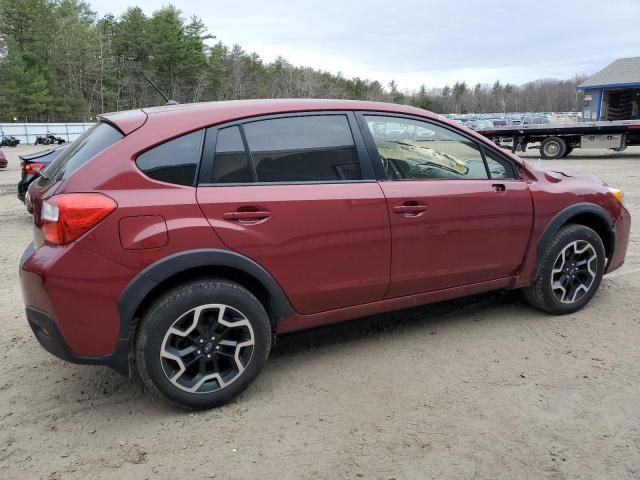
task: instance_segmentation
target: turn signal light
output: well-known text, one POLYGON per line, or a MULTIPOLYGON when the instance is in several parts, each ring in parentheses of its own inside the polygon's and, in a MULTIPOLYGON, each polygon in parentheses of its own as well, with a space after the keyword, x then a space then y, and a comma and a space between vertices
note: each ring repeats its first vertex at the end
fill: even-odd
POLYGON ((623 192, 619 189, 608 187, 609 191, 616 199, 622 203, 624 203, 624 196, 623 192))
POLYGON ((52 197, 42 203, 40 221, 45 241, 50 244, 57 245, 67 244, 76 239, 94 227, 117 208, 117 203, 108 196, 97 193, 79 193, 77 194, 63 194, 52 197))

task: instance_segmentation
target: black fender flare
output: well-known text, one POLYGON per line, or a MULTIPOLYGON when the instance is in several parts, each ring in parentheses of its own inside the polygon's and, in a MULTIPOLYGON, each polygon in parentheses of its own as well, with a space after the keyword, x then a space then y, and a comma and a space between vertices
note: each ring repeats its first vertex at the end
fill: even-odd
POLYGON ((252 276, 264 286, 270 297, 270 307, 275 321, 292 316, 295 312, 284 292, 278 283, 265 269, 252 259, 232 251, 216 249, 197 249, 176 253, 163 258, 148 266, 129 283, 118 299, 117 306, 120 316, 119 342, 129 341, 135 314, 141 304, 156 287, 173 276, 194 268, 203 267, 227 267, 242 271, 252 276))
POLYGON ((604 208, 592 203, 583 202, 570 205, 559 212, 550 220, 537 243, 536 254, 536 265, 533 278, 537 277, 540 267, 540 262, 546 246, 553 238, 561 227, 571 218, 577 215, 586 213, 595 215, 601 219, 607 226, 607 230, 609 237, 607 240, 610 246, 609 258, 613 256, 615 245, 615 229, 613 221, 604 208))

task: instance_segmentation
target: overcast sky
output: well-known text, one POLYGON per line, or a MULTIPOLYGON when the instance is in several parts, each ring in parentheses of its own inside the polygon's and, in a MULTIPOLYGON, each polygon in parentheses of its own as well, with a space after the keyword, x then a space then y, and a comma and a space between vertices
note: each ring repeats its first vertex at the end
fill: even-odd
MULTIPOLYGON (((489 83, 497 80, 519 84, 541 78, 568 78, 578 74, 593 74, 617 58, 640 55, 640 0, 361 0, 355 1, 207 0, 182 0, 173 2, 187 18, 195 14, 202 18, 210 33, 227 45, 240 44, 246 51, 257 53, 267 62, 282 54, 291 63, 385 82, 395 79, 401 89, 415 89, 423 83, 428 87, 439 87, 464 79, 468 84, 489 83)), ((169 2, 149 0, 88 0, 100 15, 110 12, 118 16, 130 6, 140 6, 148 15, 169 2)))

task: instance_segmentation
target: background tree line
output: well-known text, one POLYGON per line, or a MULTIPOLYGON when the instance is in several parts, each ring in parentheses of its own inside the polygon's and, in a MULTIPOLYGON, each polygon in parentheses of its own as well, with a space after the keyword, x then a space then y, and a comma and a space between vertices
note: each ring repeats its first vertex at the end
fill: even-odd
POLYGON ((520 86, 499 83, 470 86, 463 81, 441 88, 420 87, 417 91, 401 91, 395 80, 386 85, 375 80, 350 78, 307 67, 293 66, 283 57, 267 64, 255 53, 248 53, 238 45, 228 46, 216 41, 198 17, 185 18, 177 8, 171 5, 160 9, 148 16, 138 7, 129 8, 119 17, 108 14, 99 19, 88 3, 79 0, 0 0, 0 121, 87 121, 98 113, 162 104, 162 100, 144 79, 146 74, 168 95, 180 103, 251 98, 346 98, 411 104, 440 113, 531 111, 568 111, 579 108, 581 101, 575 89, 582 79, 578 77, 567 81, 539 80, 520 86))

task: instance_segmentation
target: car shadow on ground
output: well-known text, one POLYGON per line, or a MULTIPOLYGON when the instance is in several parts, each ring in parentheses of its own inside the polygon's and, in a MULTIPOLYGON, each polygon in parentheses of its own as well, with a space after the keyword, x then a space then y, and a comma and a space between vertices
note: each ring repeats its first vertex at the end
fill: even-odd
MULTIPOLYGON (((293 362, 298 355, 321 354, 324 348, 342 344, 376 341, 408 330, 432 332, 451 321, 451 329, 462 321, 468 321, 490 310, 502 307, 521 304, 519 291, 497 291, 464 298, 361 318, 278 337, 271 354, 273 360, 282 359, 286 362, 293 362), (450 315, 456 317, 448 319, 450 315)), ((97 371, 90 366, 65 364, 56 359, 51 359, 48 368, 55 369, 57 364, 60 368, 51 377, 64 377, 50 384, 51 390, 50 394, 75 413, 97 409, 105 411, 124 408, 132 412, 150 407, 158 417, 173 417, 177 414, 189 412, 152 397, 143 385, 134 367, 132 378, 128 380, 108 368, 101 368, 97 371)), ((251 388, 229 405, 237 405, 251 396, 251 388)), ((267 364, 262 376, 276 374, 267 364)))
POLYGON ((490 309, 520 302, 520 291, 498 291, 432 304, 366 317, 316 328, 297 333, 288 334, 278 337, 271 355, 276 358, 328 346, 345 343, 369 336, 390 335, 401 329, 412 328, 420 328, 431 329, 436 321, 452 314, 466 313, 470 316, 490 309))

